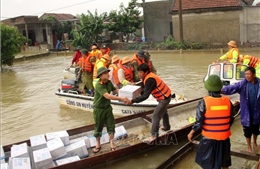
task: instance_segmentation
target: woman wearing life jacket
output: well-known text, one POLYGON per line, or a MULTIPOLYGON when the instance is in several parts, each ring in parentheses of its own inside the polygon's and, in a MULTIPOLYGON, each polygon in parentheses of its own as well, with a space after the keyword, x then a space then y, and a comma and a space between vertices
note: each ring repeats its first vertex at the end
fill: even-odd
POLYGON ((220 94, 223 84, 218 75, 211 75, 205 82, 204 84, 210 95, 204 97, 203 99, 199 101, 196 112, 196 121, 187 137, 190 142, 192 142, 192 138, 195 132, 202 131, 202 138, 199 144, 195 160, 195 162, 205 169, 228 169, 229 166, 231 166, 230 140, 229 138, 231 134, 230 128, 234 120, 233 113, 233 106, 229 98, 220 94))
POLYGON ((118 71, 118 75, 119 83, 121 84, 121 88, 123 86, 129 85, 133 85, 134 84, 133 81, 133 73, 131 63, 131 59, 127 56, 123 58, 121 64, 122 62, 122 64, 119 69, 118 71))
POLYGON ((110 69, 109 75, 109 79, 112 83, 115 86, 113 87, 119 88, 121 87, 118 77, 118 71, 120 67, 120 62, 119 64, 120 59, 119 56, 115 55, 112 57, 112 61, 110 65, 109 66, 109 71, 110 69))
POLYGON ((239 59, 239 57, 240 53, 238 49, 235 41, 231 40, 228 44, 227 42, 229 51, 225 54, 220 57, 217 61, 217 62, 221 61, 225 61, 226 60, 231 63, 238 63, 239 59))
POLYGON ((132 63, 134 78, 134 82, 136 82, 140 81, 140 79, 138 73, 137 67, 143 63, 145 63, 144 56, 145 58, 144 53, 144 51, 143 50, 139 50, 141 51, 137 51, 139 52, 134 54, 132 59, 132 63))
MULTIPOLYGON (((256 75, 259 79, 260 77, 260 58, 254 57, 255 56, 245 55, 240 55, 239 59, 242 64, 252 67, 254 67, 256 70, 256 75)), ((242 71, 244 71, 246 67, 242 67, 242 71)))
POLYGON ((163 118, 163 126, 161 129, 166 131, 171 129, 169 128, 171 128, 169 121, 169 117, 167 111, 167 107, 169 104, 171 100, 171 90, 168 86, 160 77, 155 74, 151 72, 147 64, 145 63, 144 63, 138 66, 138 73, 143 82, 144 86, 144 87, 142 95, 132 100, 128 103, 127 104, 137 103, 141 102, 145 100, 152 94, 154 98, 158 101, 158 104, 154 110, 152 117, 151 137, 143 141, 149 143, 150 143, 155 140, 158 136, 159 126, 161 118, 163 118))

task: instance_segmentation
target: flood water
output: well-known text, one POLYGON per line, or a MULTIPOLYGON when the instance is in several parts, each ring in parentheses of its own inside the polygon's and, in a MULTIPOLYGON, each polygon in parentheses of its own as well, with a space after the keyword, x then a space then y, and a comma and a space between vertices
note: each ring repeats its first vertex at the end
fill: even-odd
MULTIPOLYGON (((72 55, 68 56, 57 56, 53 55, 20 62, 15 62, 13 66, 1 73, 1 126, 1 144, 5 145, 28 139, 31 136, 42 134, 48 132, 71 129, 93 123, 92 113, 80 110, 71 109, 64 107, 60 107, 55 94, 63 77, 62 70, 71 64, 72 55)), ((191 99, 201 97, 207 93, 202 82, 206 72, 208 64, 216 61, 221 54, 220 51, 214 52, 205 52, 201 51, 191 52, 184 52, 182 55, 177 52, 160 52, 156 51, 151 53, 151 58, 157 70, 157 74, 171 87, 172 91, 178 94, 184 94, 186 98, 191 99)), ((167 147, 159 150, 155 150, 151 151, 149 156, 145 155, 137 156, 124 161, 121 165, 115 168, 145 168, 155 168, 153 164, 157 161, 158 157, 165 159, 169 156, 170 152, 167 147), (139 163, 134 162, 139 161, 139 163)), ((249 54, 255 56, 260 57, 260 49, 249 50, 245 51, 242 54, 249 54)), ((128 56, 132 56, 133 52, 123 53, 116 53, 121 57, 128 56)))

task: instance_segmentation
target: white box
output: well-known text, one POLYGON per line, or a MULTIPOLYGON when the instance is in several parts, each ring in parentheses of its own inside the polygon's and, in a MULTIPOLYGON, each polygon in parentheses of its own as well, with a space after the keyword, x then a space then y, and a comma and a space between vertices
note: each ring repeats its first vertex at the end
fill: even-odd
POLYGON ((31 169, 31 167, 30 158, 28 157, 20 157, 18 158, 12 158, 11 163, 11 168, 14 169, 31 169))
POLYGON ((0 147, 0 164, 5 163, 5 153, 3 149, 2 144, 0 147))
POLYGON ((47 141, 47 146, 53 159, 56 160, 67 155, 66 150, 62 141, 59 137, 57 137, 49 141, 47 141))
POLYGON ((10 169, 8 167, 8 163, 1 163, 0 166, 1 166, 0 169, 10 169))
POLYGON ((84 136, 82 137, 70 140, 70 144, 72 144, 79 141, 84 140, 86 145, 87 149, 90 149, 91 148, 90 143, 90 141, 88 137, 86 136, 84 136))
POLYGON ((123 125, 122 126, 116 127, 115 130, 114 139, 117 139, 127 136, 127 133, 123 125))
POLYGON ((74 156, 70 157, 62 159, 56 160, 56 164, 58 165, 61 165, 69 163, 76 161, 79 161, 81 159, 77 156, 74 156))
MULTIPOLYGON (((100 144, 104 144, 109 142, 110 138, 109 139, 109 134, 106 132, 102 132, 102 135, 100 139, 100 144)), ((96 138, 92 135, 93 136, 89 136, 90 144, 91 147, 95 147, 96 145, 96 138)))
POLYGON ((31 145, 33 151, 45 148, 47 147, 47 144, 44 134, 40 134, 42 135, 38 135, 30 137, 30 141, 31 145))
POLYGON ((48 148, 44 148, 42 149, 38 149, 40 150, 33 151, 33 158, 36 169, 39 169, 52 167, 54 166, 53 164, 52 157, 48 148))
POLYGON ((64 144, 65 145, 69 145, 69 136, 66 130, 61 131, 53 132, 52 132, 44 134, 46 135, 47 142, 48 141, 57 137, 61 138, 61 139, 64 144))
POLYGON ((75 143, 71 144, 66 147, 65 146, 68 157, 77 156, 79 156, 81 158, 88 157, 89 155, 86 145, 84 140, 80 140, 82 141, 79 141, 75 143))
POLYGON ((11 155, 12 159, 14 157, 29 157, 29 153, 27 143, 23 143, 18 145, 13 145, 11 148, 11 155))
POLYGON ((141 87, 139 86, 129 85, 124 86, 123 88, 119 89, 119 97, 127 97, 129 99, 133 99, 139 96, 140 96, 141 92, 141 87))

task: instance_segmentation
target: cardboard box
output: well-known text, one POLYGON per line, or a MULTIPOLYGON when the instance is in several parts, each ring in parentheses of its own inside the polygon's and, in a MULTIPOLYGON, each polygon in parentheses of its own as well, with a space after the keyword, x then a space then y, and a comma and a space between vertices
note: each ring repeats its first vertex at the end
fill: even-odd
POLYGON ((12 158, 11 160, 11 164, 10 167, 13 169, 31 169, 31 167, 30 158, 28 157, 20 157, 16 158, 12 158))
MULTIPOLYGON (((100 139, 100 143, 103 144, 110 142, 109 141, 109 134, 106 132, 102 132, 102 135, 100 139)), ((89 135, 90 145, 91 147, 95 147, 96 145, 96 139, 92 134, 90 137, 89 135)))
POLYGON ((29 152, 28 148, 27 143, 23 143, 18 145, 13 145, 11 148, 11 155, 12 159, 14 157, 29 157, 29 152))
POLYGON ((10 169, 8 167, 8 163, 1 163, 0 166, 1 166, 0 169, 10 169))
POLYGON ((52 132, 44 134, 46 135, 47 142, 48 141, 57 137, 61 138, 62 141, 64 145, 69 145, 69 136, 66 130, 61 131, 53 132, 52 132))
POLYGON ((0 147, 0 164, 5 163, 5 153, 3 149, 2 144, 0 147))
POLYGON ((70 140, 70 144, 72 144, 82 140, 84 140, 86 145, 87 149, 90 149, 91 148, 90 143, 90 141, 88 137, 86 136, 84 136, 82 137, 70 140))
POLYGON ((56 160, 63 157, 67 155, 66 150, 62 141, 61 138, 57 137, 49 141, 47 141, 47 146, 53 159, 56 160))
POLYGON ((133 99, 139 96, 140 96, 141 92, 141 87, 139 86, 129 85, 124 86, 123 88, 119 89, 119 97, 127 97, 127 98, 132 100, 133 99))
POLYGON ((122 126, 116 127, 115 130, 114 139, 119 139, 127 136, 127 133, 123 125, 122 126))
POLYGON ((44 134, 40 134, 42 135, 38 135, 30 137, 30 141, 31 145, 33 151, 45 148, 47 147, 47 144, 44 134))
POLYGON ((68 147, 64 147, 66 148, 67 156, 70 157, 75 156, 79 156, 81 158, 88 157, 89 155, 86 145, 84 140, 82 140, 77 142, 76 142, 67 146, 68 147))
POLYGON ((53 164, 52 157, 48 148, 44 148, 42 149, 38 149, 40 150, 33 151, 33 157, 35 168, 38 169, 53 167, 54 166, 53 164))
POLYGON ((81 159, 77 156, 71 156, 73 157, 69 157, 62 159, 56 160, 56 164, 59 165, 61 165, 69 163, 76 161, 79 161, 81 159))

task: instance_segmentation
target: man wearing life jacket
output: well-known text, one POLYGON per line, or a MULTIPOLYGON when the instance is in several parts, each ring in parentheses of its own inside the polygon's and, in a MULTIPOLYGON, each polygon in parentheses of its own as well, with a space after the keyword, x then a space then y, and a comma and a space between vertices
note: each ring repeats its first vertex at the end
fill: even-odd
MULTIPOLYGON (((247 65, 251 67, 254 67, 256 70, 256 77, 260 78, 260 58, 254 57, 255 56, 245 55, 240 55, 239 60, 241 62, 243 63, 241 64, 247 65)), ((244 71, 245 67, 242 67, 242 71, 244 71)))
POLYGON ((149 67, 151 73, 152 72, 156 74, 157 72, 151 60, 151 56, 149 52, 145 52, 144 54, 145 58, 144 56, 145 63, 147 63, 149 67))
POLYGON ((101 57, 106 54, 110 55, 110 48, 105 45, 102 45, 101 49, 100 50, 101 53, 100 56, 101 57))
POLYGON ((109 79, 116 88, 121 88, 121 87, 118 77, 118 71, 120 67, 120 62, 119 64, 120 59, 119 56, 115 55, 112 58, 111 64, 109 66, 109 71, 110 69, 109 75, 109 79))
POLYGON ((91 50, 90 55, 91 53, 91 55, 96 57, 96 59, 100 59, 101 57, 100 56, 101 52, 98 48, 98 46, 95 42, 93 45, 92 43, 91 50))
POLYGON ((118 71, 118 75, 119 83, 121 84, 121 88, 123 86, 129 85, 133 85, 134 84, 133 81, 133 73, 131 63, 131 59, 127 56, 123 58, 121 64, 122 62, 122 64, 119 69, 118 71))
POLYGON ((93 75, 93 85, 95 89, 96 82, 98 81, 97 74, 97 70, 101 67, 109 68, 108 67, 108 66, 110 62, 110 56, 106 54, 107 55, 103 55, 100 59, 97 60, 94 66, 93 75))
POLYGON ((202 138, 199 144, 196 156, 195 161, 198 164, 204 169, 228 169, 229 165, 231 167, 230 140, 229 138, 231 134, 230 128, 234 120, 233 114, 234 110, 233 106, 230 100, 227 96, 221 95, 221 91, 223 84, 218 75, 211 75, 204 83, 205 88, 209 91, 209 96, 205 96, 202 100, 199 101, 196 112, 196 121, 187 137, 190 142, 192 142, 192 138, 195 133, 202 130, 202 138))
POLYGON ((96 57, 92 57, 86 49, 83 49, 82 52, 83 57, 80 58, 78 64, 79 68, 80 66, 80 71, 78 75, 79 77, 81 73, 81 75, 82 84, 80 84, 80 87, 84 94, 86 94, 85 87, 89 92, 89 94, 93 96, 94 92, 94 88, 92 83, 93 79, 93 65, 95 58, 96 57))
POLYGON ((134 78, 134 82, 136 82, 140 81, 140 79, 138 73, 137 67, 143 63, 145 63, 144 56, 144 52, 145 51, 142 50, 138 51, 138 53, 135 53, 132 59, 132 63, 134 78))
POLYGON ((238 63, 239 59, 239 57, 240 53, 238 49, 235 41, 231 40, 228 44, 227 42, 229 50, 226 54, 225 54, 220 57, 217 61, 218 62, 226 60, 230 62, 231 63, 238 63))
POLYGON ((242 80, 232 85, 225 86, 221 91, 223 94, 227 95, 231 95, 237 93, 240 95, 240 110, 241 108, 240 117, 241 123, 243 127, 244 135, 246 139, 248 150, 248 152, 252 153, 253 151, 251 143, 251 139, 253 138, 253 147, 255 150, 259 150, 259 147, 257 143, 257 138, 260 133, 259 134, 260 118, 260 79, 255 76, 256 72, 255 68, 251 67, 247 67, 245 70, 245 79, 242 80))
POLYGON ((132 100, 130 101, 132 102, 126 103, 129 105, 133 103, 137 103, 141 102, 145 100, 152 94, 154 98, 158 101, 158 104, 154 110, 152 117, 151 137, 143 141, 149 143, 150 143, 154 141, 158 136, 159 126, 161 118, 163 118, 163 126, 161 129, 166 131, 171 129, 170 128, 169 117, 167 111, 167 107, 169 104, 171 100, 171 90, 168 86, 160 77, 155 74, 151 72, 147 64, 143 63, 138 66, 138 73, 140 77, 141 80, 143 81, 144 87, 142 95, 132 100))
POLYGON ((73 67, 74 63, 77 64, 80 58, 81 58, 81 54, 80 49, 81 51, 81 46, 77 46, 77 49, 75 53, 74 54, 72 61, 71 67, 73 67))

